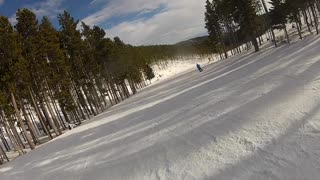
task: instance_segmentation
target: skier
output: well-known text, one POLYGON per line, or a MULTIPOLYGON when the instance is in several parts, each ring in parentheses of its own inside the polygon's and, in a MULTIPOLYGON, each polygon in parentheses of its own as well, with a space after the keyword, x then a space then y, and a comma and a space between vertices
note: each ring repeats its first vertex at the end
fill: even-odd
POLYGON ((203 70, 199 64, 196 64, 196 66, 199 71, 200 72, 204 71, 203 70))

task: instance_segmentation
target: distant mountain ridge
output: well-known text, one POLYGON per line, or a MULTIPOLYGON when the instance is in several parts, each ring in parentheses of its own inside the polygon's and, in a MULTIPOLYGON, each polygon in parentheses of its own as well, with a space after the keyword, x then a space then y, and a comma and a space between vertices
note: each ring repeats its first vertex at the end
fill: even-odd
POLYGON ((208 38, 208 35, 204 36, 197 37, 187 40, 176 43, 175 45, 190 45, 201 44, 205 42, 208 38))

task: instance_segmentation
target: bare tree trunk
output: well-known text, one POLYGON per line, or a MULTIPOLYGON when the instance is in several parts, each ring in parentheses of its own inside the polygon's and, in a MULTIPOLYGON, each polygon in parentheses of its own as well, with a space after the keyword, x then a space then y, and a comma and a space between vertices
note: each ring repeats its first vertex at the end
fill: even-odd
POLYGON ((68 115, 64 108, 62 106, 61 110, 67 123, 70 123, 70 120, 68 115))
POLYGON ((101 107, 101 111, 102 113, 105 109, 107 105, 106 100, 105 102, 105 97, 101 90, 100 91, 100 87, 96 84, 98 83, 95 84, 93 88, 96 93, 96 96, 99 101, 100 107, 101 107))
POLYGON ((108 84, 105 84, 104 86, 106 89, 107 96, 110 104, 112 107, 115 103, 116 105, 115 98, 112 93, 111 89, 109 88, 108 84))
POLYGON ((98 96, 96 91, 94 87, 88 87, 88 86, 84 88, 83 91, 86 92, 86 96, 90 98, 89 99, 93 105, 96 111, 96 114, 99 114, 101 111, 101 104, 98 96))
POLYGON ((310 5, 313 16, 315 24, 317 34, 319 34, 318 22, 318 18, 315 12, 315 9, 313 4, 311 2, 310 5))
POLYGON ((103 105, 102 101, 97 92, 97 88, 96 90, 95 85, 92 86, 94 87, 89 88, 89 92, 90 91, 92 95, 91 96, 93 100, 95 105, 98 109, 98 114, 102 112, 104 108, 103 105))
MULTIPOLYGON (((0 156, 2 154, 7 161, 8 162, 9 162, 9 158, 7 156, 5 152, 2 148, 2 146, 0 146, 0 156)), ((1 165, 1 160, 0 163, 1 165)))
MULTIPOLYGON (((277 47, 278 46, 276 40, 276 39, 273 28, 271 26, 270 30, 272 35, 272 39, 273 37, 275 47, 277 47)), ((267 8, 265 0, 261 0, 263 7, 266 13, 268 14, 268 8, 267 8)))
MULTIPOLYGON (((82 107, 88 106, 88 105, 85 100, 83 93, 81 92, 80 85, 78 88, 77 84, 77 82, 76 84, 73 80, 72 82, 72 86, 75 92, 77 97, 78 97, 78 100, 81 106, 79 107, 83 106, 82 107)), ((83 111, 80 107, 79 109, 80 113, 85 120, 85 116, 83 111)), ((90 110, 93 112, 93 109, 90 110)))
POLYGON ((219 53, 220 59, 222 60, 223 59, 222 54, 220 49, 220 47, 218 51, 219 53))
POLYGON ((12 101, 16 114, 18 120, 23 131, 23 133, 24 133, 28 143, 31 149, 34 149, 35 147, 28 133, 20 115, 20 113, 17 106, 15 98, 13 94, 14 93, 11 93, 11 97, 12 101))
POLYGON ((8 125, 9 123, 5 121, 4 124, 4 126, 6 133, 8 136, 15 150, 18 151, 19 155, 25 154, 24 153, 24 152, 18 141, 15 139, 14 134, 9 130, 11 129, 9 125, 8 125))
POLYGON ((309 32, 312 34, 311 28, 310 27, 310 23, 309 25, 307 14, 305 10, 302 10, 302 13, 306 24, 309 32))
POLYGON ((310 17, 310 24, 313 28, 313 25, 314 27, 311 13, 309 6, 308 8, 306 8, 307 13, 308 12, 309 19, 310 17))
POLYGON ((84 91, 84 97, 85 95, 86 99, 88 102, 90 109, 94 116, 96 116, 98 113, 96 108, 95 106, 94 108, 95 104, 94 105, 90 96, 86 90, 84 88, 83 93, 84 91))
POLYGON ((125 100, 125 99, 122 89, 121 91, 121 87, 117 84, 116 85, 117 91, 119 94, 121 98, 121 101, 125 100))
POLYGON ((45 133, 49 136, 50 139, 54 139, 53 138, 50 131, 48 129, 40 112, 36 102, 34 98, 33 94, 30 87, 29 88, 28 90, 32 100, 34 107, 35 110, 38 116, 40 122, 43 128, 45 133))
MULTIPOLYGON (((48 90, 46 91, 48 91, 48 95, 52 102, 51 103, 53 107, 53 111, 56 115, 58 121, 59 119, 60 124, 64 130, 66 129, 65 124, 65 123, 62 118, 60 113, 57 107, 57 103, 54 99, 54 95, 52 90, 51 87, 50 88, 48 82, 46 82, 48 90)), ((60 126, 59 127, 60 129, 60 126)))
POLYGON ((54 131, 57 137, 58 136, 60 135, 59 132, 56 127, 53 121, 49 115, 49 113, 47 111, 46 107, 45 107, 43 102, 42 101, 41 99, 40 101, 40 105, 43 112, 46 118, 49 123, 49 124, 54 131))
POLYGON ((288 33, 286 25, 284 23, 284 29, 287 40, 288 43, 290 43, 290 39, 288 33))
POLYGON ((113 95, 115 97, 115 101, 117 105, 120 101, 120 99, 118 95, 114 86, 114 84, 110 83, 109 84, 109 85, 111 89, 111 91, 113 95))
POLYGON ((81 98, 80 95, 78 93, 74 84, 72 84, 72 89, 73 87, 74 91, 70 89, 69 88, 69 92, 72 98, 71 98, 73 102, 76 106, 76 111, 78 112, 79 110, 81 115, 82 113, 83 117, 85 113, 88 117, 90 120, 90 115, 94 114, 93 113, 88 107, 88 103, 86 103, 84 97, 82 96, 81 98), (84 108, 85 112, 84 114, 83 110, 84 108), (76 93, 73 93, 74 92, 76 93), (85 102, 82 102, 83 101, 85 102))
POLYGON ((132 80, 129 80, 129 82, 131 89, 134 95, 135 94, 137 93, 137 91, 132 80))
POLYGON ((0 125, 0 139, 1 139, 6 150, 6 151, 10 151, 11 149, 6 139, 5 138, 4 133, 0 125))
POLYGON ((58 135, 61 135, 62 133, 61 128, 60 130, 60 125, 56 118, 56 117, 52 109, 51 103, 50 102, 47 96, 46 95, 45 93, 44 95, 44 99, 46 103, 47 107, 47 108, 49 111, 51 118, 52 119, 56 129, 58 131, 58 135))
POLYGON ((130 94, 127 88, 125 81, 124 80, 121 84, 122 88, 124 92, 125 97, 128 98, 130 97, 130 94))
POLYGON ((258 37, 260 47, 262 44, 262 42, 260 37, 258 37))
POLYGON ((259 48, 257 40, 254 36, 250 38, 253 39, 251 41, 254 47, 256 53, 257 52, 259 51, 259 48))
POLYGON ((31 106, 30 103, 27 107, 26 112, 27 110, 27 114, 28 114, 31 121, 33 125, 34 126, 37 133, 37 137, 40 137, 41 135, 39 128, 36 123, 35 121, 35 117, 33 116, 33 112, 31 110, 31 106))
POLYGON ((320 1, 318 0, 315 1, 316 7, 318 12, 320 12, 320 1))
POLYGON ((296 20, 296 23, 298 34, 300 38, 301 40, 302 38, 302 36, 299 23, 298 24, 298 20, 296 20))
POLYGON ((57 102, 54 100, 53 99, 52 106, 53 104, 53 109, 57 115, 58 118, 60 122, 61 127, 62 125, 63 130, 64 130, 68 129, 66 128, 64 119, 62 117, 57 105, 57 102))
POLYGON ((225 46, 225 43, 223 41, 222 46, 225 58, 227 59, 228 58, 228 54, 225 46))
POLYGON ((25 149, 26 148, 22 140, 21 139, 21 138, 18 132, 17 131, 17 130, 13 122, 12 117, 10 117, 10 122, 8 122, 10 126, 10 128, 17 143, 22 149, 25 149))
POLYGON ((116 101, 114 96, 113 95, 112 91, 109 86, 107 82, 105 85, 106 89, 106 91, 108 95, 109 100, 112 106, 115 104, 116 104, 116 102, 114 103, 113 101, 116 101))
POLYGON ((33 141, 35 144, 39 143, 39 140, 37 135, 36 132, 35 128, 32 123, 26 111, 24 106, 22 106, 22 109, 21 107, 24 116, 27 123, 27 125, 30 131, 31 135, 33 139, 33 141))
POLYGON ((77 113, 79 112, 75 110, 73 111, 72 112, 74 116, 74 118, 73 119, 77 121, 77 123, 74 121, 72 121, 76 124, 78 124, 76 123, 81 124, 80 115, 77 113))
MULTIPOLYGON (((103 92, 103 86, 100 79, 99 79, 97 83, 97 88, 99 92, 101 99, 104 103, 105 109, 108 105, 106 99, 105 92, 103 92)), ((98 79, 97 76, 96 79, 98 79)))

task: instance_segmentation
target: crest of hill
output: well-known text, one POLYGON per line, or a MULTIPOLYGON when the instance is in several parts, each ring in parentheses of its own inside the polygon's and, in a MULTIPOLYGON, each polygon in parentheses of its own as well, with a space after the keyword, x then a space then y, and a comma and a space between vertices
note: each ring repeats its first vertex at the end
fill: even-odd
POLYGON ((201 36, 199 37, 193 38, 188 40, 179 42, 174 45, 194 45, 201 44, 205 43, 208 39, 208 36, 201 36))

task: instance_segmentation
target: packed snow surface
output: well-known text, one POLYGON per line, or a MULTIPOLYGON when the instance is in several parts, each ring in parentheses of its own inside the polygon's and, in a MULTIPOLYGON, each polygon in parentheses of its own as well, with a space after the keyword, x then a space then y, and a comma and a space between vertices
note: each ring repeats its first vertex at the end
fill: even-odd
POLYGON ((185 73, 147 88, 84 125, 66 133, 58 138, 5 165, 0 167, 0 180, 94 180, 107 179, 158 180, 198 179, 237 180, 320 180, 320 42, 317 37, 311 37, 277 48, 267 48, 257 53, 244 54, 204 67, 204 72, 193 71, 185 73))

